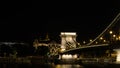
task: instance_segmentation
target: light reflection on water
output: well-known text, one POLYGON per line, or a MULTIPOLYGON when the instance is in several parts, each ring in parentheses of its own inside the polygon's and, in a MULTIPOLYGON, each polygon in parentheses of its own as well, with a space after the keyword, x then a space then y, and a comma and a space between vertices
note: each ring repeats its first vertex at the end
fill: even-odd
POLYGON ((44 64, 46 65, 42 64, 38 64, 36 65, 37 64, 33 65, 29 64, 31 65, 25 64, 3 64, 1 65, 0 63, 0 68, 84 68, 80 65, 75 64, 77 65, 66 64, 60 64, 56 65, 52 64, 44 64))
POLYGON ((76 63, 76 65, 64 64, 62 65, 55 65, 55 68, 84 68, 80 65, 77 65, 76 63))
MULTIPOLYGON (((56 64, 58 65, 52 64, 0 64, 0 68, 113 68, 113 66, 105 67, 96 67, 86 66, 88 67, 84 66, 77 64, 56 64)), ((115 66, 114 68, 120 68, 120 65, 119 67, 115 66)))

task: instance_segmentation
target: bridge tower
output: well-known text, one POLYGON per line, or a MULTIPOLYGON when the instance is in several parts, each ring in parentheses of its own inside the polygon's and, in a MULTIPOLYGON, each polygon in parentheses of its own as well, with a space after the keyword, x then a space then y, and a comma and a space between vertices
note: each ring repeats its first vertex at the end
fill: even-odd
POLYGON ((76 36, 77 38, 76 32, 61 32, 61 36, 60 34, 61 40, 61 51, 67 50, 72 48, 76 48, 76 36))

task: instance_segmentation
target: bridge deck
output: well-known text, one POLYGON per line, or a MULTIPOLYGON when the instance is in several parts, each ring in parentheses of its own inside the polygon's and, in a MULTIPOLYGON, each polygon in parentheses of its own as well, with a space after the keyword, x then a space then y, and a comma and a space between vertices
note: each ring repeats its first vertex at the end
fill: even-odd
POLYGON ((84 46, 77 48, 67 50, 61 53, 61 54, 68 53, 77 52, 82 51, 91 50, 104 49, 108 48, 109 45, 107 44, 103 44, 99 45, 94 45, 88 46, 84 46))

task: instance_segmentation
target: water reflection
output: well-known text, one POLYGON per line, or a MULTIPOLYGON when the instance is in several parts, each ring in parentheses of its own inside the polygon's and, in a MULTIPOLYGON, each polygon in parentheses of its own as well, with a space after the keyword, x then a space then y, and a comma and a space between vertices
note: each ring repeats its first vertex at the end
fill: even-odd
POLYGON ((0 68, 114 68, 112 67, 116 68, 120 68, 120 64, 119 66, 110 66, 106 67, 105 65, 105 67, 99 66, 101 67, 91 66, 93 67, 89 66, 84 66, 77 64, 56 64, 58 65, 52 64, 0 64, 0 68))
POLYGON ((61 64, 56 65, 52 64, 0 64, 0 68, 84 68, 80 65, 76 65, 64 64, 61 65, 61 64))
POLYGON ((66 64, 62 65, 55 65, 55 68, 84 68, 80 65, 75 65, 66 64))

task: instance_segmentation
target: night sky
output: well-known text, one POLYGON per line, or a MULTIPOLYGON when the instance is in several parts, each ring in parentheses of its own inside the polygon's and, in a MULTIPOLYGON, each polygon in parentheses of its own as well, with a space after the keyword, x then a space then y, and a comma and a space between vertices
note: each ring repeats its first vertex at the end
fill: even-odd
POLYGON ((94 38, 106 28, 106 26, 110 24, 110 23, 120 11, 120 4, 119 0, 107 1, 88 1, 84 0, 86 1, 76 2, 42 2, 24 1, 19 1, 13 2, 15 1, 4 2, 1 4, 0 21, 0 41, 18 41, 27 42, 31 42, 36 38, 40 38, 40 37, 44 38, 47 33, 49 34, 51 39, 54 40, 59 40, 60 31, 61 32, 77 32, 78 38, 77 36, 78 41, 87 40, 91 38, 94 38))

